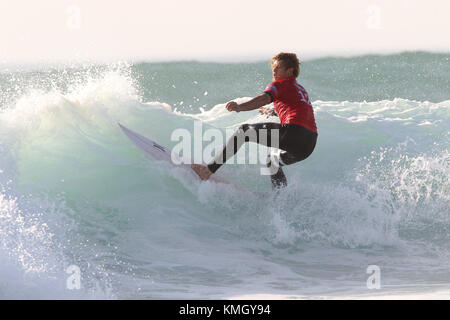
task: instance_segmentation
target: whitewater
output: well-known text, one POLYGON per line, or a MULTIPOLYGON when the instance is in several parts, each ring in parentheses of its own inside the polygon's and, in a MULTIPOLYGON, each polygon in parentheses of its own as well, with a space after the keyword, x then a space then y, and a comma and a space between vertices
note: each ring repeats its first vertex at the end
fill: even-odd
MULTIPOLYGON (((268 62, 241 63, 175 62, 120 62, 108 64, 70 64, 59 66, 1 66, 0 75, 0 299, 153 299, 338 298, 427 297, 449 298, 450 289, 450 54, 407 52, 398 54, 319 58, 302 62, 299 83, 305 87, 313 104, 319 135, 315 152, 306 160, 284 168, 289 186, 281 193, 271 193, 270 177, 261 175, 259 165, 226 164, 218 172, 233 183, 229 185, 195 179, 187 172, 147 158, 121 133, 118 122, 171 148, 177 144, 170 136, 179 128, 194 132, 195 123, 224 132, 242 124, 279 120, 259 115, 257 111, 230 113, 224 107, 229 100, 245 101, 261 93, 272 79, 268 62), (79 283, 70 283, 74 275, 79 275, 79 283)), ((235 156, 241 158, 253 150, 247 144, 235 156)))

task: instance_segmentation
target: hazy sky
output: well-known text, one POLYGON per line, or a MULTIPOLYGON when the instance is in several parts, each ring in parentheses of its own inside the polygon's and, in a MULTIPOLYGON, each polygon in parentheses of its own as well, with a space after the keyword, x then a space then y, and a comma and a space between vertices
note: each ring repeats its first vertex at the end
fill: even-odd
POLYGON ((450 51, 450 0, 270 0, 131 0, 123 1, 101 0, 0 0, 0 62, 30 62, 86 59, 101 60, 136 58, 151 60, 197 59, 202 60, 239 60, 267 58, 280 51, 295 51, 301 56, 387 52, 406 50, 450 51))

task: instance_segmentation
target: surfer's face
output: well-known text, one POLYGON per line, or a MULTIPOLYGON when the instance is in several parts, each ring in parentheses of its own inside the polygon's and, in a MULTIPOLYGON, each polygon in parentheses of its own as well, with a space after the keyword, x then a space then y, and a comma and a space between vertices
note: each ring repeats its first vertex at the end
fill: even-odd
POLYGON ((293 68, 286 69, 284 66, 282 61, 279 61, 275 60, 272 65, 273 80, 279 80, 285 78, 292 77, 293 75, 293 68))

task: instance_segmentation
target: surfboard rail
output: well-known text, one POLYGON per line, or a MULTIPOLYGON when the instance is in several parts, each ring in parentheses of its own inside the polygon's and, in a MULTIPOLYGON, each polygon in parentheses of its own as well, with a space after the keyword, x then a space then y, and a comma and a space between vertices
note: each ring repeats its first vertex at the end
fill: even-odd
MULTIPOLYGON (((200 180, 200 178, 191 167, 189 164, 183 163, 182 159, 178 155, 168 148, 160 144, 155 141, 144 136, 132 130, 117 122, 122 131, 133 143, 139 149, 146 154, 149 158, 153 160, 164 161, 170 164, 175 167, 183 167, 192 172, 195 177, 200 180), (173 160, 177 161, 175 164, 173 160)), ((212 175, 209 180, 214 181, 212 182, 231 184, 223 178, 217 175, 212 175)))

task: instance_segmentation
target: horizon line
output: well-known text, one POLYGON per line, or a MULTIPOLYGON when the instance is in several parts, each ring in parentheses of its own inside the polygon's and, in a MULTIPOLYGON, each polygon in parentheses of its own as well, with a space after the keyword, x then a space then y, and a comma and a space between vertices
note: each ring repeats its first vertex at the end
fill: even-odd
MULTIPOLYGON (((203 55, 189 55, 184 58, 180 56, 163 57, 159 56, 102 57, 79 57, 72 59, 40 59, 34 61, 26 60, 9 61, 5 59, 0 62, 1 69, 11 67, 15 68, 20 67, 55 67, 71 65, 75 66, 86 65, 90 66, 97 65, 107 65, 117 63, 129 63, 133 64, 148 63, 181 63, 185 62, 208 63, 226 64, 245 63, 262 63, 268 61, 274 54, 261 53, 249 54, 213 55, 209 56, 203 55)), ((443 48, 439 49, 394 49, 377 51, 371 50, 335 50, 329 53, 324 50, 310 51, 306 51, 300 55, 298 50, 290 50, 298 55, 301 62, 330 58, 352 58, 368 56, 381 56, 398 55, 408 53, 450 54, 450 48, 443 48)))

